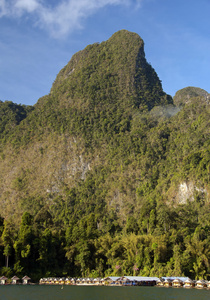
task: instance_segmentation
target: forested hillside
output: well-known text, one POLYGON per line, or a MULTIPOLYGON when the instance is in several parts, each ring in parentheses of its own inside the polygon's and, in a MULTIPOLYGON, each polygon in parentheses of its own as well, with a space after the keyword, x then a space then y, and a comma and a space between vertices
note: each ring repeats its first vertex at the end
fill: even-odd
POLYGON ((210 278, 210 231, 209 162, 210 158, 209 133, 209 106, 210 96, 206 91, 193 87, 188 87, 178 91, 173 99, 162 90, 161 82, 152 66, 146 61, 143 40, 136 34, 123 30, 116 33, 107 41, 90 45, 73 56, 68 64, 61 70, 53 84, 49 94, 39 99, 33 108, 8 102, 0 102, 0 136, 1 140, 0 153, 0 273, 9 276, 27 274, 35 280, 43 276, 97 276, 126 274, 149 276, 185 275, 194 278, 210 278))

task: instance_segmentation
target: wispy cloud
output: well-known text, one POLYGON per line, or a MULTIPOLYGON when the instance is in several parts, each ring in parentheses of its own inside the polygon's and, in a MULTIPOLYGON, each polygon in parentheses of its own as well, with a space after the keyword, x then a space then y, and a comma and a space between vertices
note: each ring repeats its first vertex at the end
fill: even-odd
POLYGON ((25 13, 32 13, 36 11, 38 11, 38 9, 42 7, 42 6, 39 0, 0 0, 0 17, 5 16, 10 17, 14 17, 21 16, 25 13))
POLYGON ((25 12, 30 13, 32 13, 36 11, 41 8, 41 5, 39 1, 37 0, 18 0, 14 2, 14 9, 18 11, 17 12, 21 13, 21 14, 25 12))
POLYGON ((0 0, 0 17, 4 16, 6 13, 6 4, 5 0, 0 0))
POLYGON ((50 32, 50 34, 54 37, 64 36, 75 29, 82 27, 84 20, 90 16, 106 6, 119 6, 132 5, 138 8, 143 0, 59 0, 57 5, 52 5, 50 0, 0 0, 0 17, 19 18, 23 16, 28 14, 36 16, 36 21, 34 24, 50 32))

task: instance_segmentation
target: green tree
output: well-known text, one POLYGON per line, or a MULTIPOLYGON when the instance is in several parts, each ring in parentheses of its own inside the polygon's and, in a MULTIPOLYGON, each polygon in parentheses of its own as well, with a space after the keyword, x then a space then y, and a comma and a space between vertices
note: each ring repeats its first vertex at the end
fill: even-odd
POLYGON ((4 224, 3 229, 4 227, 1 238, 4 248, 4 249, 3 253, 6 259, 5 260, 5 265, 7 269, 9 266, 9 258, 12 254, 13 244, 13 238, 14 230, 12 224, 11 224, 5 220, 4 219, 4 224))

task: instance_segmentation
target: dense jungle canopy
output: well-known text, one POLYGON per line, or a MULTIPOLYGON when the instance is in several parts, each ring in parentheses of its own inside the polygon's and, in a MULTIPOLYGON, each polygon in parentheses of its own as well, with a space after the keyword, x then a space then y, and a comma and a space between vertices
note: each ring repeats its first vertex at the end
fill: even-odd
POLYGON ((210 278, 210 207, 209 186, 210 172, 209 105, 210 95, 200 88, 188 87, 178 91, 173 98, 163 91, 160 79, 145 57, 143 40, 136 34, 122 29, 113 35, 109 40, 88 46, 74 55, 69 62, 58 74, 49 94, 39 99, 34 106, 25 106, 8 101, 0 102, 0 246, 0 273, 9 277, 26 274, 36 280, 43 276, 90 276, 95 277, 109 275, 177 276, 185 275, 194 278, 210 278))

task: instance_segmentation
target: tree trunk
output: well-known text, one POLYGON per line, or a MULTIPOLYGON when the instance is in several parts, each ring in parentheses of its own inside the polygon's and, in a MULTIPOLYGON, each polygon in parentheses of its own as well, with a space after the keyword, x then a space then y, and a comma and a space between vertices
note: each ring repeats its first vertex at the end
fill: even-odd
POLYGON ((9 256, 6 256, 6 266, 8 269, 9 263, 9 256))

